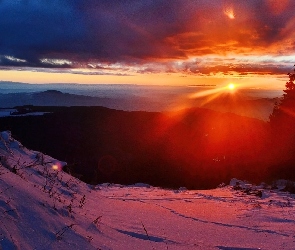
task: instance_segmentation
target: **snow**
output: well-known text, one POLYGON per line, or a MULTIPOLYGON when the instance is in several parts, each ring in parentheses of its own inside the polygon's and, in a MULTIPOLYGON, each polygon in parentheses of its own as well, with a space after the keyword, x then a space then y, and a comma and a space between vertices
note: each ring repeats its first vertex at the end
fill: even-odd
POLYGON ((0 109, 0 117, 6 117, 13 116, 11 117, 20 116, 41 116, 48 113, 50 112, 30 112, 25 114, 11 115, 12 112, 17 112, 17 110, 15 109, 0 109))
POLYGON ((5 117, 10 116, 11 112, 15 112, 18 110, 14 109, 0 109, 0 117, 5 117))
POLYGON ((0 170, 0 249, 98 249, 211 249, 234 250, 277 249, 295 249, 295 196, 278 189, 274 190, 252 185, 243 181, 234 180, 227 186, 222 185, 218 188, 211 190, 189 190, 182 188, 175 190, 164 189, 141 183, 128 186, 117 184, 106 183, 94 186, 86 184, 60 170, 67 164, 42 153, 27 149, 20 143, 12 138, 9 131, 0 132, 0 155, 1 159, 0 170), (257 196, 258 190, 262 193, 261 197, 257 196))

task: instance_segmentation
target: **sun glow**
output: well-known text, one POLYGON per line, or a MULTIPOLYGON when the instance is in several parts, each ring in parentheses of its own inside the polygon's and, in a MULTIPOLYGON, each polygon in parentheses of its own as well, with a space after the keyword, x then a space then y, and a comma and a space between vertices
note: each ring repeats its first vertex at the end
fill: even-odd
POLYGON ((236 88, 235 84, 231 83, 227 85, 227 88, 230 90, 234 90, 236 88))

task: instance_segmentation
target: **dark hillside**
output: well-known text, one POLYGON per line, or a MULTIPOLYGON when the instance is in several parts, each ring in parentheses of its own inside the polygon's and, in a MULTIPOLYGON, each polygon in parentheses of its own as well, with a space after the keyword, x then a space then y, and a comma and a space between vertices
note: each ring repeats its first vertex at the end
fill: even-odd
POLYGON ((12 130, 12 135, 30 148, 41 151, 54 157, 67 162, 71 171, 81 175, 83 180, 90 183, 105 182, 128 183, 143 182, 166 187, 173 187, 186 186, 190 188, 210 188, 233 177, 258 181, 265 177, 267 164, 269 156, 266 147, 268 125, 260 120, 198 108, 184 110, 172 113, 134 112, 119 111, 100 107, 34 107, 35 110, 50 111, 54 112, 43 116, 11 117, 0 118, 0 130, 12 130))

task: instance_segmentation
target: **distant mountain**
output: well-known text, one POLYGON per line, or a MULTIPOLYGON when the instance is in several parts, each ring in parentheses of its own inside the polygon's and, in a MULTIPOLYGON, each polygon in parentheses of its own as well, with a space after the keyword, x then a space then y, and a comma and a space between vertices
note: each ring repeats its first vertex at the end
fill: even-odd
POLYGON ((18 93, 0 94, 0 108, 11 108, 17 106, 29 105, 40 106, 102 106, 110 108, 125 110, 144 110, 149 109, 151 102, 147 98, 141 97, 120 98, 100 97, 95 97, 89 96, 64 93, 60 91, 56 90, 47 90, 42 92, 22 93, 18 93))
MULTIPOLYGON (((122 92, 122 95, 117 94, 113 96, 90 96, 63 92, 59 90, 49 89, 51 90, 29 92, 13 93, 5 93, 0 94, 0 108, 11 108, 17 106, 29 105, 40 106, 101 106, 114 109, 129 111, 162 111, 180 109, 183 105, 186 107, 202 107, 223 112, 229 112, 245 116, 256 118, 263 120, 267 120, 272 111, 277 98, 249 98, 249 96, 243 95, 221 95, 214 99, 208 101, 208 97, 206 97, 195 99, 190 99, 186 97, 180 98, 177 94, 161 93, 157 96, 151 92, 149 97, 145 92, 145 95, 134 95, 122 92)), ((0 90, 3 85, 10 83, 0 82, 0 90)), ((21 82, 18 86, 22 86, 21 82)), ((108 92, 112 92, 110 89, 108 92)))
POLYGON ((244 116, 251 117, 263 120, 268 120, 269 116, 272 112, 275 104, 279 98, 248 98, 250 96, 225 94, 226 95, 221 95, 214 99, 208 102, 205 98, 202 100, 196 100, 192 105, 198 106, 222 112, 228 112, 233 113, 244 116))

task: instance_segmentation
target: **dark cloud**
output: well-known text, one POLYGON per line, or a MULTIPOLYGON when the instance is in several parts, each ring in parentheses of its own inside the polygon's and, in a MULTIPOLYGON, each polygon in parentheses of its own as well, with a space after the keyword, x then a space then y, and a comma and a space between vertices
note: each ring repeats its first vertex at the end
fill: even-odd
POLYGON ((79 20, 79 16, 74 8, 63 1, 55 1, 35 0, 21 1, 23 0, 13 1, 3 0, 0 4, 0 31, 1 35, 0 46, 0 53, 3 55, 11 55, 16 57, 25 59, 31 63, 38 64, 41 57, 57 54, 63 56, 75 52, 73 44, 83 37, 84 33, 83 23, 79 20))
MULTIPOLYGON (((194 56, 214 54, 224 55, 228 53, 245 54, 250 53, 254 54, 269 53, 275 54, 290 53, 294 48, 295 33, 292 28, 295 21, 294 17, 295 1, 291 0, 274 1, 270 0, 255 0, 239 1, 221 0, 213 1, 201 0, 197 1, 191 0, 116 0, 112 1, 104 0, 18 0, 14 1, 2 0, 0 4, 0 66, 58 67, 88 67, 88 63, 99 62, 146 63, 144 62, 178 59, 184 59, 194 56), (43 58, 60 59, 66 59, 73 63, 58 64, 42 62, 43 58), (232 20, 225 15, 231 11, 234 16, 232 20), (4 57, 11 56, 20 60, 11 60, 4 57)), ((195 74, 201 70, 195 66, 187 69, 195 74)), ((145 68, 141 72, 157 72, 157 69, 145 68)), ((169 71, 173 73, 174 69, 170 67, 169 71)), ((226 65, 221 69, 226 71, 226 65)))

